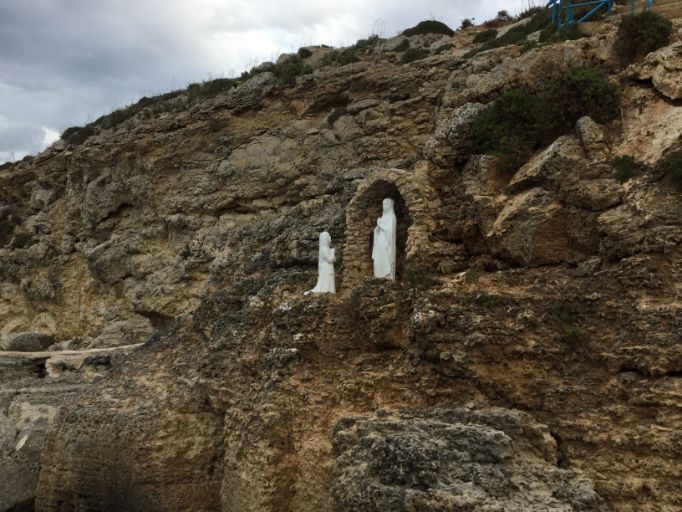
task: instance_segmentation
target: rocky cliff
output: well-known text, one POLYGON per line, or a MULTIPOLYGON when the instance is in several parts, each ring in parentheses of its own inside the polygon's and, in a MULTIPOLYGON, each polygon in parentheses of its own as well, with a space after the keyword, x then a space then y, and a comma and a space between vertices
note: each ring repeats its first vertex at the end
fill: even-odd
POLYGON ((366 41, 347 52, 313 47, 299 57, 287 56, 217 93, 196 95, 196 88, 145 103, 124 120, 0 170, 0 343, 10 351, 0 352, 0 487, 22 491, 0 493, 0 508, 47 511, 437 511, 675 511, 681 509, 682 397, 682 192, 657 163, 679 149, 682 131, 682 43, 677 39, 630 68, 621 66, 614 52, 617 18, 589 26, 590 37, 550 44, 502 46, 474 54, 476 29, 366 41), (511 172, 499 172, 499 155, 475 155, 468 140, 477 115, 511 88, 540 89, 563 70, 579 66, 600 69, 620 93, 620 116, 600 124, 587 115, 511 172), (369 236, 385 196, 395 199, 398 218, 398 280, 394 283, 371 279, 369 236), (336 296, 302 296, 316 281, 318 233, 328 229, 338 253, 336 296), (641 164, 627 180, 618 173, 617 157, 627 155, 641 164), (284 64, 303 58, 308 69, 282 80, 284 64))

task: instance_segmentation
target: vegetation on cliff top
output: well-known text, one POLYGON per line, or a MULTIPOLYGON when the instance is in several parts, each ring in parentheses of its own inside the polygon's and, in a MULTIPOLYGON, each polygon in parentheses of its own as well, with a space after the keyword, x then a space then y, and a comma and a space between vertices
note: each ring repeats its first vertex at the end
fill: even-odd
POLYGON ((530 158, 535 151, 552 143, 557 137, 570 132, 579 118, 588 115, 598 122, 604 123, 618 117, 620 103, 618 90, 601 71, 591 68, 578 67, 568 69, 552 80, 547 88, 538 92, 519 88, 505 92, 491 105, 476 116, 471 131, 473 154, 492 154, 500 157, 499 171, 504 172, 517 168, 530 158))
POLYGON ((622 64, 629 64, 668 44, 670 40, 673 30, 672 22, 659 14, 650 11, 634 16, 627 16, 623 18, 618 31, 615 45, 615 49, 622 64))
POLYGON ((419 23, 414 27, 407 29, 402 32, 402 35, 408 36, 431 34, 441 34, 450 36, 454 35, 454 31, 449 27, 443 23, 435 20, 427 20, 419 23))

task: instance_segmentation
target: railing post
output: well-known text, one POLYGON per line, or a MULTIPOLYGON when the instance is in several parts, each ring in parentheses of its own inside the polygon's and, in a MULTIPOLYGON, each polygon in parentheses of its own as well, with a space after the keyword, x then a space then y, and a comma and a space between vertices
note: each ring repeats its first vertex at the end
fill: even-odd
POLYGON ((567 8, 567 26, 570 26, 569 27, 573 25, 574 19, 573 5, 571 0, 569 0, 567 8))

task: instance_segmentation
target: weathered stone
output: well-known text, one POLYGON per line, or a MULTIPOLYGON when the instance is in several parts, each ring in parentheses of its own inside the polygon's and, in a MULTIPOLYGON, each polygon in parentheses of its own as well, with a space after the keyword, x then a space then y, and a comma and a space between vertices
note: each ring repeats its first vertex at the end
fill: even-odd
POLYGON ((362 135, 362 130, 355 121, 352 116, 342 116, 334 122, 333 129, 342 141, 346 141, 354 139, 362 135))
POLYGON ((561 199, 566 203, 571 204, 592 211, 603 211, 616 206, 621 203, 624 192, 622 185, 613 179, 597 179, 595 180, 581 180, 563 184, 561 188, 560 195, 561 199))
POLYGON ((578 471, 556 468, 556 446, 546 426, 537 424, 528 416, 517 411, 500 409, 480 410, 458 409, 454 410, 412 411, 393 417, 378 416, 348 417, 338 421, 334 430, 333 449, 336 456, 336 477, 332 490, 340 511, 348 512, 362 510, 387 511, 430 510, 503 510, 512 512, 558 510, 603 511, 608 510, 591 482, 578 471))
POLYGON ((435 164, 445 167, 449 167, 466 162, 471 154, 468 136, 473 121, 478 113, 485 109, 485 105, 478 103, 471 103, 462 106, 455 110, 450 117, 440 122, 433 137, 428 140, 424 149, 424 156, 435 164))
POLYGON ((346 109, 347 112, 352 115, 355 115, 362 111, 375 106, 379 105, 379 101, 375 99, 371 98, 367 98, 353 103, 347 106, 346 109))
POLYGON ((537 187, 521 193, 507 201, 487 236, 492 252, 500 257, 509 259, 519 264, 531 266, 562 262, 570 258, 571 251, 568 240, 565 212, 554 194, 537 187))
POLYGON ((633 65, 629 70, 630 75, 641 80, 651 80, 655 88, 662 94, 668 98, 673 100, 682 99, 682 42, 678 42, 661 49, 648 55, 644 62, 640 64, 633 65))
POLYGON ((3 349, 8 351, 29 352, 35 352, 44 350, 55 342, 55 338, 51 335, 44 334, 36 332, 22 332, 13 334, 7 335, 2 343, 3 349))
POLYGON ((126 345, 131 345, 145 342, 156 331, 147 318, 137 316, 124 321, 113 322, 105 327, 87 346, 88 349, 99 348, 107 348, 126 345))
POLYGON ((561 180, 576 180, 587 166, 582 149, 577 139, 573 136, 565 136, 559 138, 547 148, 538 153, 515 173, 507 188, 510 193, 517 193, 538 186, 550 191, 558 191, 561 180))

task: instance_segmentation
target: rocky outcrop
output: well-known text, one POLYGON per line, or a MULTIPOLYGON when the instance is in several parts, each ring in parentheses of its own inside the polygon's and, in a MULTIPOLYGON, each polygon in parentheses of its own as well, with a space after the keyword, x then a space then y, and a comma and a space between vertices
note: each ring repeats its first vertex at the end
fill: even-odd
POLYGON ((672 100, 677 100, 682 99, 682 42, 679 42, 665 47, 648 55, 643 63, 639 64, 633 65, 630 71, 630 75, 640 80, 650 80, 657 91, 666 97, 672 100))
POLYGON ((49 427, 62 405, 69 403, 77 403, 80 392, 87 393, 94 388, 94 384, 106 375, 114 363, 113 359, 135 347, 80 352, 76 351, 49 352, 32 350, 36 347, 29 347, 31 351, 18 352, 0 351, 0 381, 2 385, 0 392, 0 510, 23 511, 33 511, 44 441, 49 427))
POLYGON ((524 413, 499 409, 485 410, 459 410, 409 411, 394 419, 385 413, 374 417, 344 417, 335 425, 333 443, 337 475, 332 490, 341 511, 474 510, 537 511, 568 509, 578 511, 606 511, 605 504, 594 490, 592 483, 578 472, 557 468, 558 451, 547 427, 536 423, 524 413))

